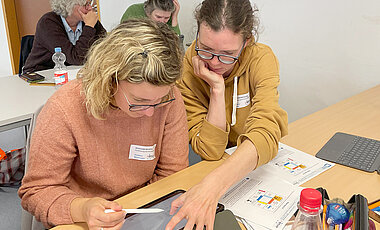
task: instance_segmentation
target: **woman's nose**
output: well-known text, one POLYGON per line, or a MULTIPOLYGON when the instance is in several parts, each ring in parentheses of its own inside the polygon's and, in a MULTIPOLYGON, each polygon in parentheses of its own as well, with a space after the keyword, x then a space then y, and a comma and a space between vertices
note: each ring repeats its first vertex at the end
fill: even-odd
POLYGON ((210 60, 209 61, 213 66, 218 65, 220 61, 219 60, 217 56, 212 56, 214 57, 210 60))

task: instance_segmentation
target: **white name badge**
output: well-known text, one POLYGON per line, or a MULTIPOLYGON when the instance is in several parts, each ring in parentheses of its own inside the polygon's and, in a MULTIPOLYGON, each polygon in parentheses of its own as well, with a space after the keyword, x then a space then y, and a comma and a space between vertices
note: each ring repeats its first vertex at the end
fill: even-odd
POLYGON ((250 96, 249 91, 248 93, 240 95, 237 96, 237 107, 235 108, 242 108, 248 106, 250 103, 250 96))
POLYGON ((156 144, 152 145, 154 146, 146 146, 132 145, 130 146, 129 159, 140 160, 151 160, 155 159, 155 150, 156 144))

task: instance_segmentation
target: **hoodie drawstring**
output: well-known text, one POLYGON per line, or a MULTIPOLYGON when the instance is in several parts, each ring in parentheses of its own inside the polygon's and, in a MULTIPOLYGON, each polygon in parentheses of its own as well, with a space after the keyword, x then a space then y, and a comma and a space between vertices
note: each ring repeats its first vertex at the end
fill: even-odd
POLYGON ((237 88, 238 78, 236 75, 234 78, 233 98, 233 107, 232 111, 231 126, 234 126, 236 123, 236 117, 237 101, 237 88))

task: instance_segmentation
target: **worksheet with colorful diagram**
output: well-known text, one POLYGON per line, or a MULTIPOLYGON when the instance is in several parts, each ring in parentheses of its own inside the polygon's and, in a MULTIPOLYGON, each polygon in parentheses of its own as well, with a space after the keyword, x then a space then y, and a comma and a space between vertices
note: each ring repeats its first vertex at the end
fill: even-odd
POLYGON ((226 207, 224 208, 231 210, 236 215, 265 228, 274 229, 283 229, 287 222, 297 209, 297 204, 302 188, 291 184, 277 178, 267 178, 263 174, 252 171, 250 174, 229 189, 219 201, 221 203, 226 207))
MULTIPOLYGON (((279 151, 276 157, 266 164, 259 167, 253 171, 229 189, 219 201, 228 209, 230 209, 234 214, 247 220, 254 226, 254 229, 283 229, 288 221, 297 209, 297 204, 300 192, 303 188, 298 186, 309 180, 334 166, 336 164, 328 162, 296 149, 279 142, 279 151)), ((227 153, 232 154, 236 148, 226 150, 227 153)))
POLYGON ((336 164, 315 157, 299 150, 286 145, 282 143, 279 143, 279 151, 276 157, 271 161, 259 168, 259 170, 265 171, 269 174, 273 174, 294 185, 300 185, 311 179, 316 176, 325 171, 333 167, 336 164))
MULTIPOLYGON (((315 157, 311 155, 289 146, 279 142, 279 150, 277 156, 269 162, 257 168, 255 171, 266 174, 275 176, 280 178, 294 185, 300 185, 334 166, 336 164, 315 157)), ((229 154, 233 154, 236 147, 225 150, 229 154)))

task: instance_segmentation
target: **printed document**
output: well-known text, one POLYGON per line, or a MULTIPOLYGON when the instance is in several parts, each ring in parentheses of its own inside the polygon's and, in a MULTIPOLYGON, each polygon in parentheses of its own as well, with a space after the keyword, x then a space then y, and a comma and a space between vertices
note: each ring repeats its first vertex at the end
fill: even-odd
MULTIPOLYGON (((268 163, 257 168, 229 189, 219 201, 228 209, 230 209, 235 215, 245 219, 256 229, 283 229, 288 221, 297 209, 300 192, 303 188, 298 186, 336 165, 323 160, 281 143, 279 143, 279 151, 276 157, 268 163)), ((236 147, 225 150, 229 154, 233 154, 236 147)))
MULTIPOLYGON (((334 166, 336 164, 315 157, 311 155, 289 146, 279 142, 279 150, 277 156, 268 163, 257 168, 255 171, 259 172, 263 174, 269 179, 270 175, 281 178, 283 180, 294 185, 300 185, 334 166)), ((231 148, 226 150, 227 153, 231 155, 235 151, 236 147, 231 148)))
POLYGON ((254 170, 235 185, 230 188, 221 198, 219 202, 223 204, 225 208, 231 210, 235 215, 243 218, 253 223, 253 226, 260 225, 265 228, 274 229, 283 229, 285 225, 297 209, 297 203, 299 199, 300 192, 302 188, 291 184, 277 178, 268 178, 263 171, 259 173, 254 170))
POLYGON ((311 155, 281 143, 279 143, 279 151, 276 157, 272 160, 258 169, 265 171, 269 174, 274 174, 284 180, 294 185, 300 185, 334 166, 336 164, 315 157, 311 155))

